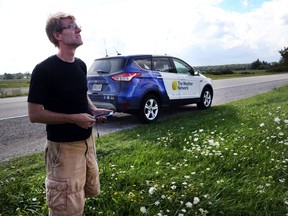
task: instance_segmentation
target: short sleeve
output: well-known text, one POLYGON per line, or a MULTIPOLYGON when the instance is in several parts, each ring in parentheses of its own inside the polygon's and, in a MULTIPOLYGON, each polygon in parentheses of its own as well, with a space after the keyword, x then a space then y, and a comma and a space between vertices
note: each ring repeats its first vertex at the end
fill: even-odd
POLYGON ((48 80, 47 74, 44 68, 41 67, 41 64, 37 64, 32 73, 31 78, 28 97, 28 102, 40 104, 45 104, 45 103, 47 100, 48 93, 47 86, 47 78, 48 80))

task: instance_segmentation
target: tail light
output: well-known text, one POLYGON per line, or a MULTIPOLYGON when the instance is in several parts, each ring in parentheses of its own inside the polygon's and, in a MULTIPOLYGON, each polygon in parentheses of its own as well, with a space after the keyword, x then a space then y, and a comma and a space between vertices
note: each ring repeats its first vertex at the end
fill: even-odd
POLYGON ((139 72, 126 72, 112 76, 112 79, 116 81, 122 81, 127 82, 131 81, 134 77, 141 76, 141 73, 139 72))

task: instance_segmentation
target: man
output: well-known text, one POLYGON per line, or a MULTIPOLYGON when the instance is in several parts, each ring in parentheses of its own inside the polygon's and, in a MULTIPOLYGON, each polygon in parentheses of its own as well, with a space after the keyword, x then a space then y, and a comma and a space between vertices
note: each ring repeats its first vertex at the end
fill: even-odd
POLYGON ((95 121, 92 115, 96 114, 100 114, 109 110, 97 109, 90 100, 87 95, 87 84, 86 77, 87 69, 85 63, 78 58, 74 57, 76 48, 83 44, 80 33, 81 29, 75 22, 75 18, 73 15, 60 12, 49 17, 46 26, 46 32, 49 39, 58 49, 58 53, 48 58, 37 65, 33 69, 28 98, 28 110, 31 123, 46 123, 47 141, 45 151, 46 181, 45 179, 47 204, 49 208, 49 215, 73 216, 83 215, 85 201, 85 197, 90 197, 97 196, 100 192, 100 188, 98 168, 94 139, 92 131, 93 124, 101 122, 106 117, 101 117, 95 121))

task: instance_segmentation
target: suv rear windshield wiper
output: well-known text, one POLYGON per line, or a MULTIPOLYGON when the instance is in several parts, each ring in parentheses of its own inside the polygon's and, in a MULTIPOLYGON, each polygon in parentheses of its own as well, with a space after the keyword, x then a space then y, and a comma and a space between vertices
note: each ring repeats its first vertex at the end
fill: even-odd
POLYGON ((99 74, 110 73, 108 71, 98 70, 97 69, 97 73, 99 74))

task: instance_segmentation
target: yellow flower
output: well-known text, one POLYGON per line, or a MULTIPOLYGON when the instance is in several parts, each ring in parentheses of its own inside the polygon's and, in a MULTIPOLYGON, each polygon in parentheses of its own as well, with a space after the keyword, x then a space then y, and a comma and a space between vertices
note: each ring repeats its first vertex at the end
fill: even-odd
POLYGON ((131 198, 134 198, 135 196, 135 194, 133 192, 129 192, 128 196, 131 198))

